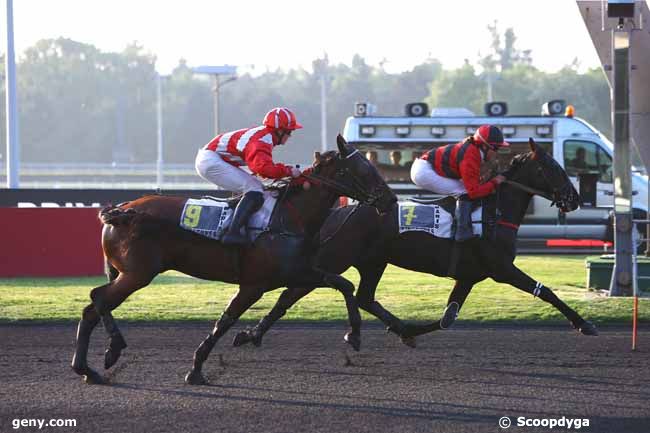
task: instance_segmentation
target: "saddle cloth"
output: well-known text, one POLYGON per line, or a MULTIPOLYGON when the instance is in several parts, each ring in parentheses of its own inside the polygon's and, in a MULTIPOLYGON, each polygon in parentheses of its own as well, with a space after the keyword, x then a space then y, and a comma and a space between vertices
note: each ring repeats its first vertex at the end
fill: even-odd
MULTIPOLYGON (((234 211, 233 205, 233 201, 222 201, 209 198, 204 198, 200 199, 188 199, 185 204, 180 219, 180 226, 184 229, 189 230, 206 237, 217 240, 220 240, 230 225, 234 211)), ((259 235, 267 229, 277 200, 273 191, 264 191, 264 204, 258 211, 251 216, 246 227, 246 232, 249 240, 252 244, 259 235)))
MULTIPOLYGON (((454 235, 454 209, 447 206, 442 206, 435 204, 423 204, 410 201, 398 202, 399 207, 398 218, 399 232, 402 233, 410 231, 422 231, 441 238, 452 238, 454 235)), ((472 213, 473 231, 475 235, 481 236, 483 231, 482 216, 482 207, 477 207, 472 213)))

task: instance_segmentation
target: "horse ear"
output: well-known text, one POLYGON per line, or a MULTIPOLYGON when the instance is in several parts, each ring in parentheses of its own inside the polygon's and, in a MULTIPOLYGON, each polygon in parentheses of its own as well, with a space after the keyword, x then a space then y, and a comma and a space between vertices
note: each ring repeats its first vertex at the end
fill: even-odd
POLYGON ((320 152, 316 152, 318 151, 314 152, 314 161, 316 162, 320 162, 321 158, 321 156, 320 152))
POLYGON ((531 151, 531 153, 532 151, 535 157, 539 148, 532 137, 529 137, 529 144, 531 151))
POLYGON ((343 157, 347 156, 348 152, 348 148, 346 140, 339 134, 337 136, 337 143, 339 151, 342 157, 343 157))

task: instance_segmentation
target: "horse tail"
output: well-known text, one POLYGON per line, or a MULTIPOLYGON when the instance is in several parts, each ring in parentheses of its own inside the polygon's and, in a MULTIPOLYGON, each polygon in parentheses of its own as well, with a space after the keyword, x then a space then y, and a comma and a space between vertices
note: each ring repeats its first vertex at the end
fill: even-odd
POLYGON ((106 225, 111 225, 116 226, 129 224, 132 220, 137 214, 135 210, 131 208, 125 210, 115 206, 109 206, 102 209, 99 213, 99 218, 102 223, 106 225))

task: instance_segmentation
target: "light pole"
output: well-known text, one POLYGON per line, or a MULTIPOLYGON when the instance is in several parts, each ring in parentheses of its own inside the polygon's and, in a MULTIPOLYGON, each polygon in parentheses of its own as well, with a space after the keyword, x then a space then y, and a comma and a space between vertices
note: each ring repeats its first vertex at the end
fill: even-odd
POLYGON ((156 172, 156 179, 157 189, 161 190, 163 182, 163 166, 164 162, 163 155, 163 123, 162 110, 163 106, 162 97, 162 80, 169 77, 158 73, 157 72, 156 82, 157 104, 157 149, 156 172))
POLYGON ((7 0, 7 36, 6 57, 5 61, 6 67, 6 118, 7 128, 6 137, 7 141, 6 146, 6 184, 7 188, 19 188, 19 175, 18 168, 20 159, 19 154, 18 118, 15 62, 13 24, 13 0, 7 0))
POLYGON ((328 73, 328 57, 326 52, 323 58, 315 61, 314 66, 315 73, 320 76, 320 91, 321 131, 321 150, 323 153, 327 151, 327 90, 329 78, 328 73))
POLYGON ((193 73, 209 75, 213 77, 213 81, 214 85, 213 89, 214 125, 214 134, 215 136, 219 134, 219 95, 220 87, 236 79, 235 75, 237 70, 237 66, 225 65, 220 66, 201 66, 193 68, 193 73), (222 82, 220 78, 223 75, 231 77, 222 82))

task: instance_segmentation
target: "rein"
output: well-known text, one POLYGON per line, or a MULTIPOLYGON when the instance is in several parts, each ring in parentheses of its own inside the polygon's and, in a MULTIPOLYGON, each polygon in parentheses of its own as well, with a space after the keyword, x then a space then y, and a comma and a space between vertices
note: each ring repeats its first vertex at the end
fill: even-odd
MULTIPOLYGON (((365 191, 365 188, 362 182, 355 176, 349 173, 349 178, 353 183, 355 187, 350 187, 329 178, 324 177, 312 172, 307 174, 301 174, 307 179, 317 181, 330 188, 333 189, 342 195, 357 199, 358 201, 362 201, 368 204, 372 204, 378 197, 371 192, 365 191)), ((360 152, 356 149, 344 158, 349 159, 360 152)), ((344 170, 348 171, 347 168, 344 170)))
POLYGON ((359 205, 356 205, 345 217, 342 222, 331 235, 319 242, 319 246, 322 246, 336 236, 339 232, 345 225, 350 218, 355 214, 360 207, 359 205))

